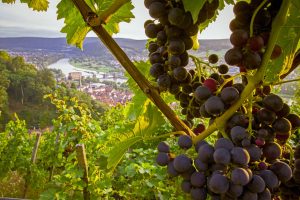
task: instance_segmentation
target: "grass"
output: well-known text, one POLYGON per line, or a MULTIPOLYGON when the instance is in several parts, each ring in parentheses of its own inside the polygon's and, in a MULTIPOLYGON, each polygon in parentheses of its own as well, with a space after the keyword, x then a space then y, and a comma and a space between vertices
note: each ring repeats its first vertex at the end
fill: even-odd
POLYGON ((69 61, 71 65, 75 66, 74 67, 88 70, 92 70, 98 72, 106 73, 111 72, 118 72, 119 70, 112 67, 107 66, 103 65, 100 64, 95 61, 91 60, 87 61, 81 61, 73 60, 73 59, 69 61))

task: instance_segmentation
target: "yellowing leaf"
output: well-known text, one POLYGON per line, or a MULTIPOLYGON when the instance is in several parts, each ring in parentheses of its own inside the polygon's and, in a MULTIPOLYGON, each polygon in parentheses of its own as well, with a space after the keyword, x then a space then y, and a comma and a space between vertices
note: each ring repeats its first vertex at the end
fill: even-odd
MULTIPOLYGON (((28 4, 28 7, 31 8, 36 11, 47 11, 47 10, 49 6, 49 1, 47 0, 21 0, 21 3, 25 3, 28 4)), ((2 0, 3 3, 15 3, 15 0, 2 0)))

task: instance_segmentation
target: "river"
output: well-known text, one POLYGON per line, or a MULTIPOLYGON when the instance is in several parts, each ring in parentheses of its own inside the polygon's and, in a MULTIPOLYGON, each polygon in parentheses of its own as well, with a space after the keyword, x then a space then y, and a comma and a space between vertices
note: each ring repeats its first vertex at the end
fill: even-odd
POLYGON ((56 69, 60 69, 64 75, 65 74, 67 77, 70 72, 81 72, 83 77, 91 77, 94 75, 102 81, 111 81, 119 83, 123 83, 127 81, 128 80, 124 77, 125 78, 114 78, 109 75, 109 73, 107 74, 100 72, 96 72, 96 71, 78 68, 75 67, 69 63, 69 59, 68 58, 64 58, 57 61, 57 62, 52 64, 47 67, 49 68, 56 69), (105 79, 104 76, 104 75, 106 75, 105 79))

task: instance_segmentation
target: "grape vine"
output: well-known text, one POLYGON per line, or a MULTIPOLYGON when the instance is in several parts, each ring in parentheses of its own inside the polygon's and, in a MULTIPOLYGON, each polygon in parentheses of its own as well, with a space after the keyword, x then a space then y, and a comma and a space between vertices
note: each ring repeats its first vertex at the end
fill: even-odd
MULTIPOLYGON (((172 151, 173 147, 164 141, 158 144, 156 162, 160 166, 165 166, 169 177, 182 177, 181 187, 182 191, 189 194, 192 199, 205 199, 209 196, 213 199, 274 199, 278 198, 295 199, 299 197, 300 180, 299 144, 292 143, 291 139, 297 132, 300 127, 300 118, 296 113, 292 113, 288 104, 272 90, 272 86, 284 83, 270 77, 270 74, 282 79, 299 66, 299 30, 290 27, 298 27, 299 20, 289 20, 291 16, 298 19, 299 15, 293 13, 299 4, 296 0, 257 0, 232 2, 235 16, 229 25, 231 31, 230 42, 234 46, 225 53, 224 59, 215 54, 209 54, 207 62, 190 54, 189 50, 198 45, 197 36, 200 30, 216 18, 218 12, 224 5, 224 0, 197 1, 196 8, 192 8, 191 3, 185 0, 144 0, 144 4, 152 18, 144 23, 145 34, 149 39, 148 45, 151 80, 146 79, 109 34, 116 32, 120 18, 112 20, 112 26, 108 26, 112 17, 126 6, 130 6, 130 1, 113 1, 102 11, 100 0, 93 4, 89 1, 79 0, 66 1, 62 0, 58 7, 59 11, 58 18, 65 18, 66 26, 62 31, 67 33, 67 41, 81 47, 83 39, 90 30, 94 31, 100 39, 122 65, 145 94, 169 120, 176 130, 176 132, 155 137, 156 139, 171 135, 177 136, 178 156, 172 151), (160 95, 166 92, 174 96, 184 118, 180 119, 160 95), (287 30, 287 35, 296 38, 295 44, 285 45, 280 40, 286 28, 291 28, 291 33, 287 30), (72 6, 72 11, 62 13, 64 5, 72 6), (215 141, 211 142, 203 140, 215 134, 215 141), (74 14, 78 20, 74 25, 69 22, 74 14), (228 74, 234 66, 239 71, 234 74, 228 74), (67 28, 77 26, 75 33, 67 28), (73 13, 81 13, 80 17, 73 13), (220 63, 223 59, 227 63, 220 63)), ((137 136, 124 142, 123 150, 143 138, 137 136)), ((132 14, 129 8, 122 13, 128 22, 132 14)), ((118 148, 111 155, 121 152, 118 148)), ((60 165, 53 161, 52 167, 60 165)), ((110 163, 106 166, 112 167, 110 163)))

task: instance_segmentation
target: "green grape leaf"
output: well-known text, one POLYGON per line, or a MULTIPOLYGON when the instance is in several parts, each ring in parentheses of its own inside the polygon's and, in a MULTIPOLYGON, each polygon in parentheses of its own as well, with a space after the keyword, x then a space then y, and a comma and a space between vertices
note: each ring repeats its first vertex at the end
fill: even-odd
POLYGON ((121 160, 128 149, 133 145, 142 140, 142 138, 141 136, 138 136, 129 138, 128 139, 118 143, 112 149, 109 153, 108 156, 107 163, 108 161, 107 167, 108 169, 113 168, 115 168, 121 160))
MULTIPOLYGON (((112 15, 109 19, 108 23, 104 26, 107 31, 111 34, 114 34, 119 32, 119 23, 121 22, 125 22, 129 23, 134 16, 132 12, 131 11, 134 7, 130 1, 129 2, 125 4, 112 15)), ((113 4, 113 3, 118 0, 113 1, 109 0, 104 0, 100 1, 97 1, 97 5, 98 9, 96 13, 100 15, 100 14, 113 4)))
POLYGON ((190 12, 192 16, 194 24, 195 23, 196 23, 198 19, 198 15, 205 2, 205 1, 201 0, 203 1, 197 0, 199 1, 186 0, 182 0, 184 7, 186 12, 190 12))
POLYGON ((133 129, 130 134, 127 135, 127 138, 114 145, 114 146, 108 154, 108 158, 107 160, 108 164, 107 167, 108 169, 112 168, 114 169, 118 164, 121 160, 124 155, 129 148, 138 142, 146 140, 150 140, 154 138, 153 136, 158 129, 159 128, 166 122, 162 114, 157 108, 157 107, 150 103, 149 104, 150 100, 148 100, 147 106, 143 106, 144 109, 143 114, 141 114, 137 120, 135 125, 133 129))
POLYGON ((292 0, 289 9, 289 15, 287 16, 285 24, 281 28, 276 44, 280 46, 282 50, 282 54, 276 59, 270 61, 264 79, 265 82, 270 83, 278 82, 280 80, 280 76, 288 72, 291 67, 294 57, 295 53, 299 50, 300 46, 300 25, 299 27, 300 21, 299 13, 300 5, 300 1, 296 0, 292 0))
MULTIPOLYGON (((82 49, 83 42, 86 36, 92 29, 87 25, 78 9, 75 6, 72 1, 68 0, 62 0, 57 6, 57 19, 64 19, 65 25, 60 32, 68 34, 66 36, 68 44, 74 45, 82 49)), ((131 11, 134 8, 130 1, 121 7, 114 13, 110 16, 108 22, 104 26, 107 31, 111 34, 118 33, 119 31, 119 22, 129 22, 134 16, 131 11)), ((95 13, 99 15, 106 10, 116 1, 106 0, 97 1, 97 3, 94 2, 94 0, 86 0, 86 2, 95 13)))
MULTIPOLYGON (((21 3, 25 3, 28 4, 28 7, 31 8, 36 11, 47 11, 47 10, 49 6, 49 1, 47 0, 21 0, 21 3)), ((2 0, 3 3, 15 3, 15 0, 2 0)))
POLYGON ((88 33, 91 29, 85 22, 82 17, 79 11, 75 6, 72 1, 66 0, 62 0, 57 6, 57 19, 64 19, 65 26, 63 27, 61 31, 62 33, 66 33, 66 36, 68 44, 74 45, 82 49, 82 45, 85 38, 88 33))
MULTIPOLYGON (((128 79, 127 84, 132 92, 134 93, 134 95, 130 103, 126 106, 125 110, 125 114, 128 119, 132 120, 136 120, 143 110, 144 106, 148 104, 149 102, 146 104, 146 102, 148 98, 147 97, 139 87, 132 77, 127 73, 125 74, 128 79)), ((150 67, 150 63, 148 62, 140 61, 134 63, 137 68, 145 77, 149 79, 150 78, 149 71, 150 67)))

